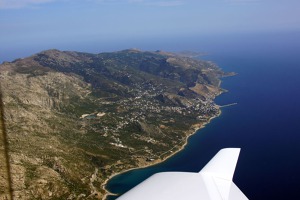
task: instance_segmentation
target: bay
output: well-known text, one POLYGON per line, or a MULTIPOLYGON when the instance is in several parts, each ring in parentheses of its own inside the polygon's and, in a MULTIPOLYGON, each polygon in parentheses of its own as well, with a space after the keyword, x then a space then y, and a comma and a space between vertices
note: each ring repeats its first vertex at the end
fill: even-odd
MULTIPOLYGON (((298 170, 300 166, 300 100, 300 58, 299 54, 300 48, 298 36, 292 37, 288 36, 283 40, 278 41, 278 37, 267 38, 264 42, 263 38, 253 39, 244 43, 235 44, 234 41, 224 49, 218 48, 211 50, 211 54, 202 59, 212 60, 226 71, 235 71, 239 75, 223 79, 222 87, 230 91, 219 96, 215 101, 220 105, 236 102, 239 103, 234 106, 222 108, 222 114, 192 136, 184 150, 160 164, 142 169, 133 170, 117 176, 109 181, 107 187, 111 192, 121 194, 127 191, 154 173, 166 171, 184 171, 197 172, 212 158, 214 154, 222 148, 231 147, 241 147, 241 152, 236 171, 234 181, 249 199, 293 199, 298 196, 299 185, 298 181, 300 177, 298 170)), ((109 200, 116 198, 111 196, 109 200)))

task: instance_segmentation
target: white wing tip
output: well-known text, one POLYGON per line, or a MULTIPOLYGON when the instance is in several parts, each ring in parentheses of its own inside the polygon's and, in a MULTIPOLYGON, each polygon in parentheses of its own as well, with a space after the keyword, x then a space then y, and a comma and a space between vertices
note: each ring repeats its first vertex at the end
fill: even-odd
POLYGON ((202 174, 209 174, 209 175, 228 180, 232 180, 233 176, 236 166, 240 152, 240 148, 224 148, 219 151, 205 166, 200 172, 202 174))

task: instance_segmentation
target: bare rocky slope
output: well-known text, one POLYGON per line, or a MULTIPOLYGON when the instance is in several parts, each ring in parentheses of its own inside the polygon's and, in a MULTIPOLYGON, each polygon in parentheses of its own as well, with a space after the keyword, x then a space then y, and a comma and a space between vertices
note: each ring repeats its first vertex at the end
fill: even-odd
POLYGON ((187 136, 213 116, 217 115, 219 110, 212 100, 224 90, 219 88, 220 77, 227 75, 218 68, 215 64, 169 53, 161 52, 146 52, 135 50, 127 50, 110 53, 93 54, 52 50, 48 50, 26 58, 0 64, 1 91, 3 95, 5 123, 8 137, 13 193, 14 199, 102 199, 105 194, 104 185, 106 180, 114 173, 134 167, 145 166, 162 160, 180 148, 185 142, 187 136))

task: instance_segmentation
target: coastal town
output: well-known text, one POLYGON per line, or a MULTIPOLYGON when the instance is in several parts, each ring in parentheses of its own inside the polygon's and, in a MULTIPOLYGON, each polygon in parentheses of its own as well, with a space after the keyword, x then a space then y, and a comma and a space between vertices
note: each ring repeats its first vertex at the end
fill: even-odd
MULTIPOLYGON (((92 127, 94 125, 98 127, 94 131, 98 132, 105 137, 111 137, 112 141, 109 144, 119 148, 126 148, 132 151, 136 151, 133 146, 131 146, 122 141, 122 135, 129 131, 129 130, 134 132, 134 126, 143 132, 156 131, 164 134, 168 127, 176 126, 177 120, 180 118, 188 117, 195 121, 202 122, 206 122, 213 116, 218 114, 219 112, 218 106, 213 101, 213 96, 203 98, 187 99, 183 97, 180 98, 168 103, 157 97, 164 96, 163 98, 171 98, 161 86, 152 85, 148 83, 148 89, 137 87, 137 89, 131 91, 133 97, 122 99, 117 101, 99 100, 100 109, 96 112, 83 114, 80 118, 84 124, 88 124, 92 127), (146 124, 152 124, 156 126, 153 131, 153 127, 147 130, 146 124), (116 123, 111 124, 112 121, 116 123)), ((155 134, 148 133, 147 136, 134 135, 136 139, 143 140, 151 144, 159 143, 159 140, 155 139, 155 134)), ((154 161, 153 157, 164 159, 158 155, 154 156, 152 152, 151 155, 139 155, 147 161, 154 161)), ((185 137, 181 136, 183 141, 185 137)), ((145 151, 149 153, 153 151, 145 151)), ((170 151, 167 148, 166 151, 170 151)))
POLYGON ((11 157, 13 192, 17 199, 104 199, 109 192, 106 188, 107 182, 116 174, 135 168, 145 167, 162 161, 181 150, 187 142, 187 138, 215 117, 220 114, 220 107, 214 103, 215 97, 225 91, 220 86, 220 78, 232 74, 224 72, 213 63, 194 59, 160 51, 152 52, 135 50, 131 49, 117 52, 96 54, 51 50, 44 51, 27 58, 18 59, 13 62, 4 63, 0 66, 3 100, 6 109, 4 114, 10 146, 14 151, 9 153, 11 157))

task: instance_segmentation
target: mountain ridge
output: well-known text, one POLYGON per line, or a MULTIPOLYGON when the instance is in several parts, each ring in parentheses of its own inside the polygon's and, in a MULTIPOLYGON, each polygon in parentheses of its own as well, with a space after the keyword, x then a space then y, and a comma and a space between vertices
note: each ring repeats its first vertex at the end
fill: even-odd
POLYGON ((113 174, 130 168, 145 166, 163 160, 174 151, 180 149, 187 137, 195 131, 195 127, 199 128, 211 118, 219 114, 219 109, 212 100, 223 91, 219 86, 221 77, 231 75, 220 70, 215 64, 161 51, 151 52, 132 49, 109 53, 94 54, 70 51, 61 51, 53 49, 35 54, 29 57, 1 64, 0 68, 1 90, 5 107, 4 114, 7 128, 10 151, 14 196, 19 199, 102 199, 106 193, 104 186, 107 179, 113 174))

